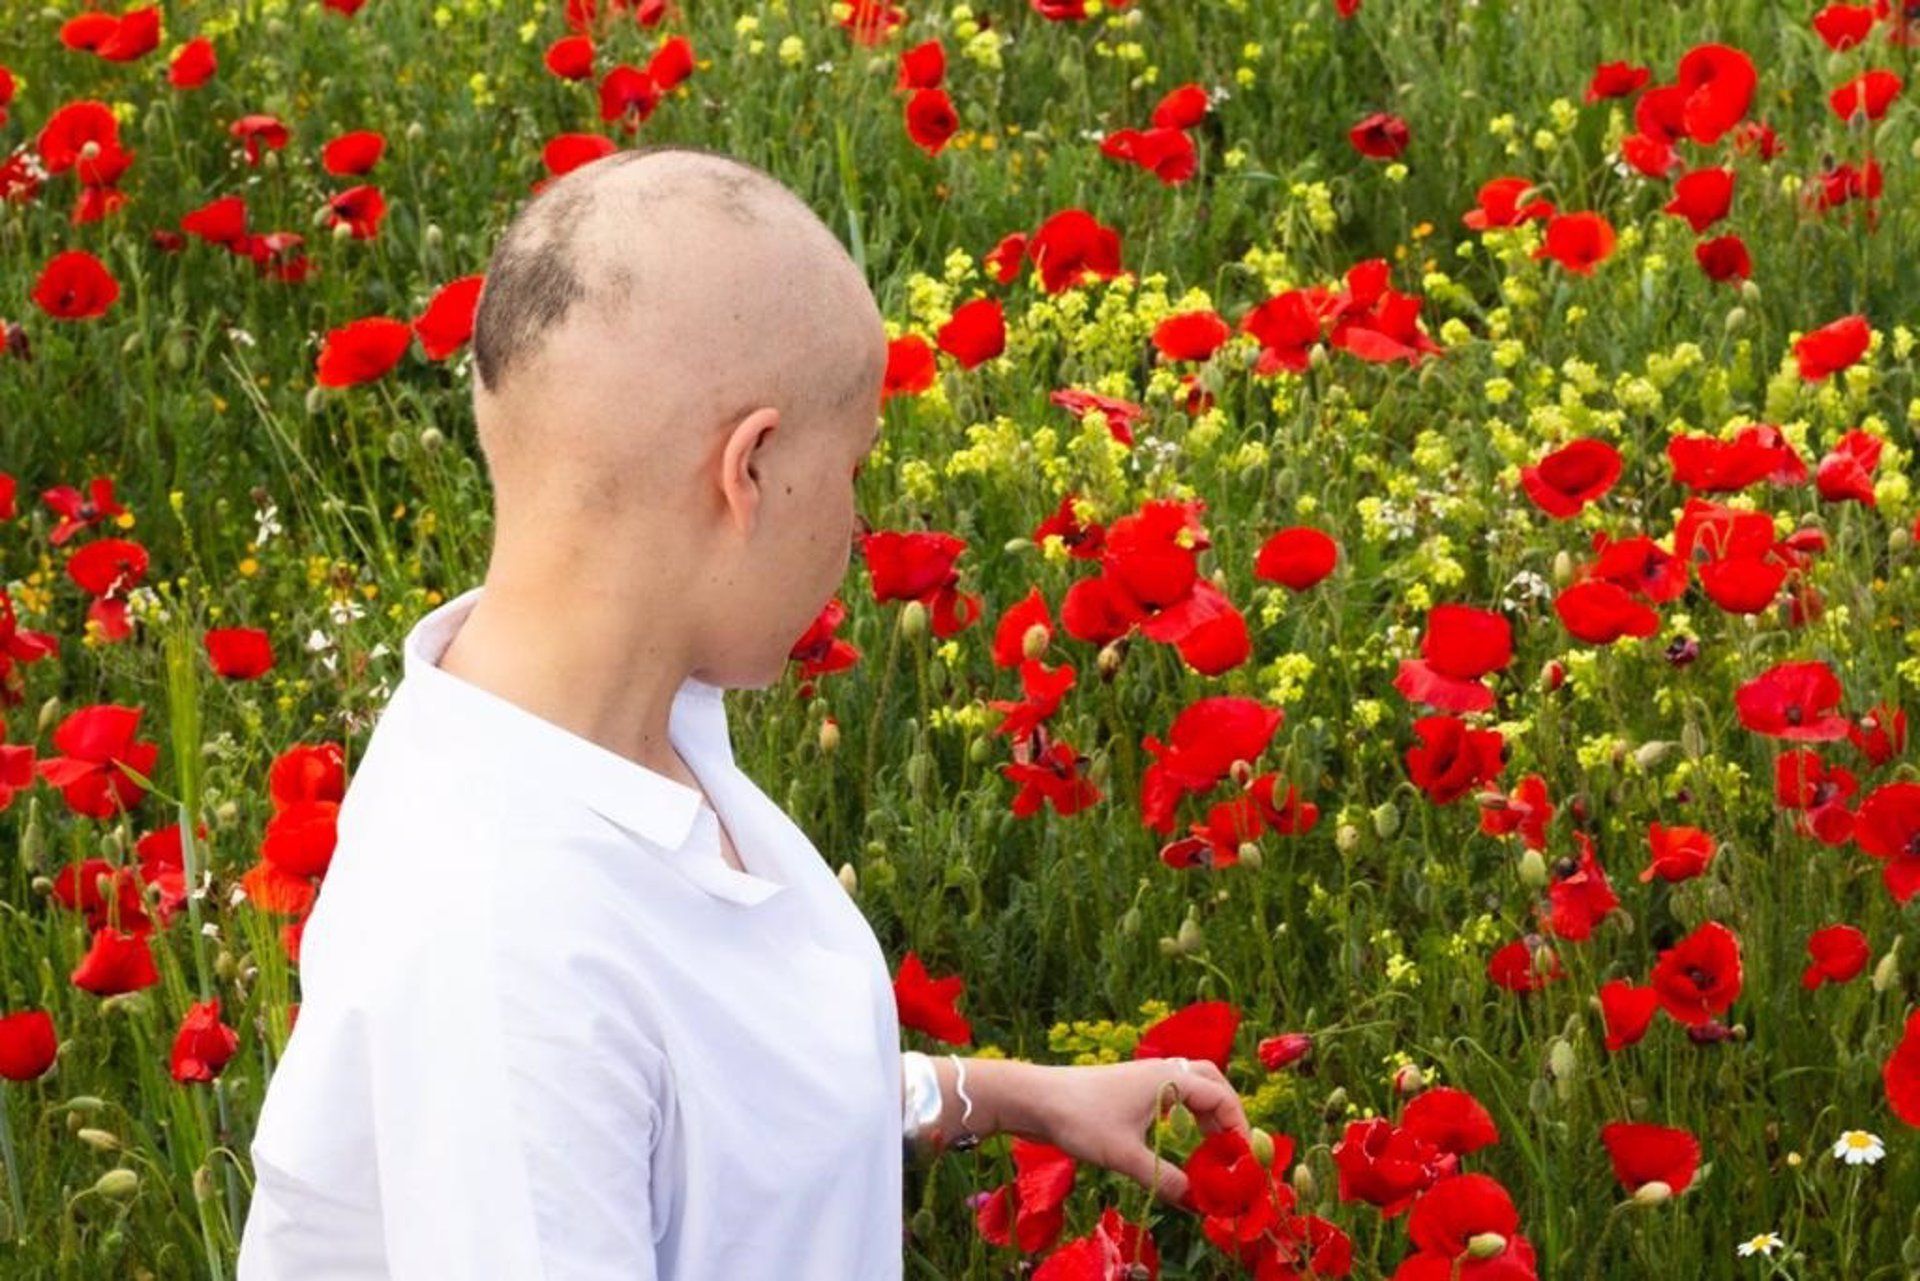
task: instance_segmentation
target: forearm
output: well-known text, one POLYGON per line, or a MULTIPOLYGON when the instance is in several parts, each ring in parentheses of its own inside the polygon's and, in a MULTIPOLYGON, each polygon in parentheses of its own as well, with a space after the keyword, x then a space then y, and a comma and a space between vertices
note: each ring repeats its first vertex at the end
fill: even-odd
POLYGON ((1028 1135, 1041 1131, 1045 1096, 1043 1081, 1048 1069, 1043 1065, 1014 1059, 967 1057, 961 1060, 965 1067, 965 1093, 972 1103, 970 1114, 958 1088, 958 1074, 953 1057, 942 1054, 933 1060, 943 1100, 938 1130, 948 1141, 965 1131, 982 1137, 1001 1132, 1028 1135))

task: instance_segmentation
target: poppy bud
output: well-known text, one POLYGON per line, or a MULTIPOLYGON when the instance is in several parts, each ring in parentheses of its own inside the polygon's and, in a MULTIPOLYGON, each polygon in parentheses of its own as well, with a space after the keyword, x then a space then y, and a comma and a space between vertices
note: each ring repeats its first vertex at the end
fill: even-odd
POLYGON ((418 142, 426 136, 426 128, 421 121, 416 120, 409 123, 405 132, 406 138, 412 142, 418 142))
POLYGON ((1736 306, 1727 313, 1724 322, 1724 330, 1729 334, 1735 333, 1745 327, 1748 320, 1748 314, 1745 308, 1736 306))
POLYGON ((906 765, 906 773, 908 781, 915 791, 925 791, 931 780, 932 761, 924 751, 915 751, 909 758, 906 765))
POLYGON ((910 1218, 910 1226, 913 1236, 920 1240, 928 1239, 935 1232, 937 1225, 930 1206, 921 1206, 910 1218))
POLYGON ((1316 369, 1324 368, 1329 358, 1325 346, 1317 343, 1309 353, 1309 365, 1316 369))
POLYGON ((898 624, 902 634, 910 638, 917 638, 925 633, 928 621, 927 608, 923 603, 917 600, 911 600, 904 605, 901 611, 898 624))
POLYGON ((44 735, 50 728, 56 718, 60 715, 62 705, 59 695, 53 695, 44 701, 38 713, 38 731, 44 735))
POLYGON ((163 356, 170 369, 177 373, 185 370, 190 360, 191 352, 186 338, 183 332, 176 329, 169 333, 163 343, 163 356))
POLYGON ((1898 554, 1907 550, 1912 541, 1912 536, 1907 528, 1903 526, 1896 526, 1889 532, 1888 543, 1889 550, 1893 553, 1898 554))
POLYGON ((306 393, 304 404, 308 416, 317 416, 325 402, 325 389, 317 384, 306 393))
POLYGON ((1229 772, 1235 783, 1243 788, 1249 785, 1255 775, 1251 763, 1243 759, 1236 759, 1231 764, 1229 772))
POLYGON ((1550 1047, 1548 1057, 1548 1070, 1554 1079, 1561 1080, 1571 1078, 1577 1070, 1578 1064, 1577 1055, 1571 1043, 1563 1038, 1555 1038, 1550 1047))
POLYGON ((443 233, 438 223, 428 223, 423 236, 426 246, 430 249, 438 249, 443 241, 443 233))
POLYGON ((1177 932, 1175 941, 1182 953, 1190 954, 1200 949, 1204 944, 1203 932, 1196 919, 1190 914, 1182 922, 1177 932))
POLYGON ((1317 1182, 1310 1168, 1304 1161, 1295 1166, 1291 1180, 1292 1185, 1300 1200, 1310 1202, 1316 1198, 1317 1190, 1317 1182))
POLYGON ((1750 279, 1742 282, 1739 289, 1743 301, 1750 304, 1758 302, 1762 292, 1759 285, 1750 279))
POLYGON ((1099 650, 1096 663, 1097 669, 1103 681, 1110 682, 1119 671, 1124 653, 1116 642, 1110 642, 1099 650))
POLYGON ((1130 906, 1122 915, 1117 926, 1119 932, 1124 936, 1131 936, 1137 933, 1141 922, 1141 911, 1136 903, 1130 906))
POLYGON ((385 448, 390 458, 400 462, 405 459, 412 441, 406 431, 396 427, 387 434, 385 448))
POLYGON ((79 160, 84 161, 91 161, 97 158, 101 153, 101 148, 98 142, 91 139, 82 144, 79 150, 79 160))
POLYGON ((1870 983, 1875 993, 1884 993, 1897 982, 1899 973, 1897 957, 1903 936, 1896 936, 1884 957, 1878 962, 1871 976, 1870 983))
POLYGON ((1558 690, 1565 683, 1566 673, 1565 665, 1558 660, 1548 660, 1542 667, 1540 675, 1540 684, 1543 691, 1550 692, 1558 690))
POLYGON ((223 980, 231 981, 237 971, 237 960, 230 950, 223 947, 217 952, 214 963, 214 970, 217 976, 223 980))
POLYGON ((1169 1137, 1176 1144, 1183 1148, 1195 1142, 1199 1136, 1198 1126, 1191 1112, 1183 1102, 1175 1101, 1166 1118, 1166 1124, 1169 1137))
POLYGON ((1654 740, 1643 744, 1632 753, 1635 764, 1641 770, 1648 770, 1660 764, 1668 755, 1675 744, 1665 740, 1654 740))
POLYGON ((75 1131, 75 1138, 97 1150, 104 1151, 118 1150, 122 1145, 118 1137, 109 1131, 91 1127, 83 1127, 75 1131))
POLYGON ((837 720, 828 715, 821 723, 818 733, 819 748, 822 752, 831 753, 837 749, 841 740, 841 733, 837 720))
POLYGON ((89 1095, 78 1095, 67 1100, 63 1106, 71 1112, 88 1115, 98 1114, 108 1106, 103 1098, 89 1095))
POLYGON ((37 894, 48 895, 53 892, 53 880, 43 875, 33 877, 29 887, 37 894))
POLYGON ((1274 1141, 1272 1135, 1260 1126, 1251 1127, 1247 1146, 1261 1166, 1270 1165, 1274 1155, 1274 1141))
POLYGON ((1260 848, 1256 843, 1250 841, 1239 844, 1237 855, 1240 862, 1249 868, 1257 870, 1262 866, 1263 858, 1260 848))
POLYGON ((438 452, 445 446, 446 438, 443 432, 437 427, 426 427, 420 434, 418 443, 423 452, 433 454, 438 452))
POLYGON ((192 1189, 195 1201, 208 1201, 215 1195, 216 1186, 209 1167, 202 1165, 195 1168, 192 1177, 192 1189))
POLYGON ((848 894, 853 895, 858 893, 858 876, 857 871, 850 862, 843 862, 837 872, 837 878, 848 894))
POLYGON ((1519 877, 1523 884, 1534 889, 1544 888, 1549 882, 1549 873, 1541 851, 1529 848, 1521 855, 1518 866, 1519 877))
POLYGON ((1393 1090, 1404 1096, 1415 1094, 1424 1088, 1426 1083, 1423 1071, 1416 1064, 1408 1064, 1396 1069, 1392 1079, 1393 1090))
POLYGON ((1173 956, 1179 954, 1180 948, 1176 939, 1168 936, 1161 936, 1157 942, 1160 953, 1164 956, 1173 956))
POLYGON ((1046 652, 1050 639, 1049 629, 1042 623, 1034 623, 1027 628, 1022 638, 1022 652, 1024 657, 1030 660, 1037 660, 1046 652))
POLYGON ((1473 1258, 1483 1260, 1497 1257, 1507 1249, 1508 1239, 1498 1232, 1488 1231, 1473 1235, 1467 1242, 1467 1253, 1473 1258))
POLYGON ((1352 824, 1344 823, 1338 826, 1335 833, 1335 842, 1337 850, 1344 855, 1350 855, 1358 848, 1361 838, 1360 830, 1352 824))
POLYGON ((140 1182, 139 1175, 134 1170, 122 1167, 107 1171, 101 1175, 93 1186, 93 1190, 111 1199, 122 1200, 131 1198, 138 1190, 140 1182))
POLYGON ((1636 1204, 1643 1206, 1659 1206, 1672 1198, 1672 1188, 1667 1182, 1655 1180, 1641 1185, 1633 1194, 1632 1200, 1636 1204))
POLYGON ((1401 816, 1397 807, 1390 799, 1382 802, 1371 811, 1372 824, 1377 835, 1384 840, 1395 835, 1399 829, 1401 816))
POLYGON ((1572 557, 1564 548, 1556 553, 1552 565, 1552 574, 1555 584, 1563 586, 1571 581, 1574 569, 1574 563, 1572 557))
POLYGON ((1348 1094, 1344 1087, 1336 1087, 1328 1096, 1323 1108, 1323 1114, 1327 1120, 1331 1122, 1340 1118, 1346 1114, 1348 1106, 1348 1094))
POLYGON ((985 764, 991 753, 991 747, 987 738, 975 737, 969 742, 968 751, 969 760, 975 764, 985 764))
POLYGON ((216 805, 212 812, 216 826, 224 829, 232 827, 238 820, 240 816, 240 808, 237 802, 230 800, 225 800, 216 805))
POLYGON ((342 221, 334 224, 332 231, 332 236, 336 241, 343 242, 353 237, 353 228, 348 222, 342 221))

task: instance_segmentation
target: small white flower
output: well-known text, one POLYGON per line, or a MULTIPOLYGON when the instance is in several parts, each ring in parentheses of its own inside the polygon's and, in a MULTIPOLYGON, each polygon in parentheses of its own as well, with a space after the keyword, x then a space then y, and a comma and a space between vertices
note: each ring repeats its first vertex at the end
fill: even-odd
POLYGON ((361 602, 349 598, 333 601, 329 607, 330 618, 336 626, 344 626, 363 617, 366 611, 361 602))
POLYGON ((1775 1232, 1765 1232, 1737 1245, 1737 1252, 1740 1257, 1751 1257, 1755 1255, 1770 1256, 1784 1245, 1782 1238, 1775 1232))
POLYGON ((257 530, 255 540, 256 546, 263 546, 272 537, 285 531, 278 518, 277 504, 269 502, 256 512, 257 530))
POLYGON ((1848 1130, 1843 1133, 1832 1148, 1833 1156, 1849 1165, 1870 1165, 1878 1163, 1885 1156, 1885 1148, 1880 1137, 1864 1130, 1848 1130))
POLYGON ((309 652, 319 653, 332 647, 333 641, 327 634, 316 628, 310 632, 309 636, 304 644, 309 652))

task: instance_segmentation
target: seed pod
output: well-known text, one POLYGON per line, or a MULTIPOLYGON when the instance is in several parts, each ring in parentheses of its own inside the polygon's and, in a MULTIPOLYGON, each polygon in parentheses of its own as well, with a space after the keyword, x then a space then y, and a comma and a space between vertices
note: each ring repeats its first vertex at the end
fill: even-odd
POLYGON ((1508 1243, 1507 1237, 1497 1232, 1489 1231, 1476 1234, 1467 1241, 1467 1253, 1473 1258, 1482 1260, 1496 1257, 1506 1250, 1508 1243))
POLYGON ((128 1200, 138 1192, 140 1179, 136 1171, 122 1167, 110 1170, 102 1174, 93 1186, 93 1190, 106 1197, 117 1200, 128 1200))
POLYGON ((1190 914, 1182 922, 1176 934, 1176 942, 1181 952, 1191 953, 1200 949, 1204 944, 1203 931, 1195 918, 1190 914))
POLYGON ((1891 989, 1898 980, 1899 975, 1898 954, 1903 936, 1896 936, 1886 953, 1876 965, 1870 980, 1872 988, 1876 993, 1883 993, 1891 989))
POLYGON ((1376 835, 1383 839, 1388 839, 1394 836, 1400 828, 1401 816, 1397 806, 1390 800, 1382 802, 1371 811, 1371 818, 1376 835))
POLYGON ((1643 1206, 1660 1206, 1672 1198, 1673 1191, 1670 1185, 1663 1181, 1655 1180, 1641 1185, 1634 1193, 1632 1199, 1635 1204, 1643 1206))
POLYGON ((926 605, 917 600, 907 601, 901 611, 898 623, 901 633, 908 638, 917 638, 925 634, 927 629, 928 617, 926 605))
POLYGON ((1343 823, 1338 826, 1335 833, 1336 848, 1344 855, 1350 855, 1358 848, 1361 838, 1360 830, 1355 825, 1343 823))
POLYGON ((1240 844, 1237 851, 1238 860, 1250 869, 1258 870, 1263 864, 1263 854, 1258 844, 1248 841, 1240 844))
POLYGON ((1274 1140, 1271 1134, 1263 1128, 1255 1126, 1250 1129, 1249 1147, 1259 1164, 1265 1167, 1272 1162, 1274 1153, 1274 1140))
POLYGON ((832 753, 839 747, 841 740, 841 733, 839 725, 833 717, 829 716, 822 721, 818 733, 818 741, 821 752, 832 753))
POLYGON ((122 1145, 120 1139, 112 1132, 96 1128, 84 1126, 74 1132, 76 1138, 97 1150, 104 1151, 118 1150, 122 1145))
POLYGON ((1518 866, 1519 878, 1523 884, 1532 889, 1542 889, 1549 883, 1550 877, 1543 855, 1539 850, 1527 849, 1521 855, 1518 866))
POLYGON ((1026 659, 1037 660, 1045 653, 1050 641, 1050 631, 1044 624, 1034 623, 1027 628, 1022 637, 1022 653, 1026 659))
POLYGON ((850 895, 857 894, 858 888, 858 875, 857 871, 850 862, 843 862, 837 872, 837 877, 842 886, 850 895))

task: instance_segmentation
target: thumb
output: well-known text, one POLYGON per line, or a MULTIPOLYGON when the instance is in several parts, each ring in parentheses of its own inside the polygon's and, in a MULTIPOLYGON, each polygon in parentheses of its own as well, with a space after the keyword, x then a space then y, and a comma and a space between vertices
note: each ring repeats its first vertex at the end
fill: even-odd
POLYGON ((1189 1180, 1179 1164, 1163 1153, 1157 1153, 1143 1143, 1135 1142, 1109 1167, 1151 1190, 1163 1201, 1184 1208, 1191 1208, 1188 1203, 1189 1180))

